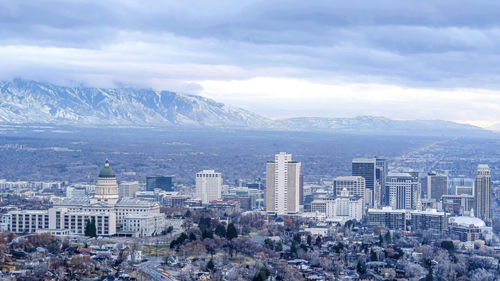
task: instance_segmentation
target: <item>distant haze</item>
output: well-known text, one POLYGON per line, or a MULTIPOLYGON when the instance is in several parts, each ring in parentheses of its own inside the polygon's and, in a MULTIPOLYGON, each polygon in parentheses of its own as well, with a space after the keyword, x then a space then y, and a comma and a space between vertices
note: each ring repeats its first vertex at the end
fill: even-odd
POLYGON ((20 1, 0 1, 0 80, 10 80, 18 77, 71 86, 120 87, 149 88, 201 95, 275 119, 303 116, 348 117, 363 115, 385 116, 394 119, 440 119, 488 127, 500 122, 500 79, 498 75, 500 63, 500 1, 422 1, 409 3, 395 0, 371 1, 146 1, 20 1))

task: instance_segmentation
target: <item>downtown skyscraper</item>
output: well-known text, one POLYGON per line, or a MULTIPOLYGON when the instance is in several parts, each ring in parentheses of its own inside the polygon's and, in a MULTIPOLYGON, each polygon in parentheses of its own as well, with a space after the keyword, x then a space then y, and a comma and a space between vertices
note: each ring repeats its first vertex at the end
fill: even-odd
POLYGON ((265 192, 266 210, 269 213, 273 213, 281 215, 299 212, 299 203, 300 199, 299 195, 300 191, 300 175, 301 163, 292 160, 292 155, 281 151, 280 153, 275 155, 275 161, 269 161, 266 166, 266 188, 265 192))
POLYGON ((379 185, 380 192, 379 193, 380 206, 385 206, 389 205, 389 191, 386 183, 386 179, 388 174, 388 162, 386 158, 375 156, 376 162, 376 179, 379 185))
POLYGON ((487 222, 491 222, 491 171, 488 165, 484 164, 479 164, 477 170, 475 182, 474 199, 475 204, 474 210, 475 216, 482 219, 487 222))
POLYGON ((389 205, 394 209, 399 209, 416 210, 420 208, 420 184, 416 178, 409 173, 389 173, 387 179, 387 184, 389 188, 389 205))
POLYGON ((214 200, 221 199, 222 185, 223 180, 221 173, 216 172, 213 170, 204 170, 197 173, 196 176, 196 197, 201 200, 203 204, 207 204, 214 200))
POLYGON ((365 196, 365 203, 370 207, 375 207, 379 205, 380 199, 380 192, 377 188, 376 171, 376 158, 354 158, 352 161, 352 176, 362 176, 365 180, 365 192, 367 193, 365 196))

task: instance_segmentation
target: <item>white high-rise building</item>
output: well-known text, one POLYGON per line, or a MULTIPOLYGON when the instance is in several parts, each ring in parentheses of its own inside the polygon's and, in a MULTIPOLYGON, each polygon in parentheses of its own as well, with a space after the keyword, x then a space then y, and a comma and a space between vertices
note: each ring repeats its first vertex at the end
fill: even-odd
POLYGON ((474 212, 476 217, 483 219, 484 221, 491 222, 491 172, 489 166, 485 164, 478 165, 475 183, 474 197, 475 205, 474 212))
POLYGON ((222 187, 222 177, 221 173, 218 173, 213 170, 204 170, 196 174, 196 197, 202 200, 202 203, 207 204, 214 200, 221 199, 222 187))
POLYGON ((281 152, 275 155, 275 160, 267 163, 266 168, 267 177, 265 194, 266 200, 266 208, 267 212, 281 215, 299 212, 300 174, 301 163, 292 160, 292 155, 281 152))
POLYGON ((407 173, 389 173, 386 183, 389 188, 389 205, 394 209, 411 209, 413 210, 420 209, 421 202, 420 197, 420 183, 411 174, 407 173))

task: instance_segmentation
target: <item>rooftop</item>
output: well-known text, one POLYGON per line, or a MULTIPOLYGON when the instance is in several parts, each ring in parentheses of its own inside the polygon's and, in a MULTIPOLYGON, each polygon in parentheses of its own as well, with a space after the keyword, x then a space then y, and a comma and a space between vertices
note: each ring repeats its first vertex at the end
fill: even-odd
POLYGON ((451 224, 455 223, 459 225, 460 226, 464 226, 468 227, 471 225, 472 225, 476 227, 485 227, 486 225, 484 221, 480 219, 475 217, 463 216, 457 216, 455 217, 451 217, 450 216, 449 221, 451 224))
POLYGON ((134 198, 122 198, 117 202, 116 206, 127 206, 131 205, 138 206, 152 206, 156 204, 145 200, 142 200, 134 198))

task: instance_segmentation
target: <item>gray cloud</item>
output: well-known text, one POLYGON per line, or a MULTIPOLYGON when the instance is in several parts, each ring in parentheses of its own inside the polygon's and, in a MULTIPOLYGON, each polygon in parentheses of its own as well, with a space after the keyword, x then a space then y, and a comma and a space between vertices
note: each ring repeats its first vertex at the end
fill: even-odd
POLYGON ((413 86, 456 87, 497 87, 500 83, 496 75, 499 63, 500 35, 498 16, 500 4, 490 1, 437 1, 412 3, 392 0, 384 1, 165 1, 0 1, 0 45, 24 45, 98 50, 121 42, 144 42, 157 45, 152 54, 156 61, 166 63, 176 60, 186 63, 215 65, 223 64, 252 68, 276 67, 295 68, 298 76, 314 76, 321 72, 324 77, 346 76, 366 82, 381 81, 413 86), (184 49, 174 54, 162 55, 161 45, 167 49, 180 44, 184 49))
POLYGON ((192 81, 247 79, 255 77, 291 77, 324 82, 380 83, 410 87, 498 89, 500 65, 500 2, 488 1, 399 1, 395 0, 369 1, 167 1, 49 1, 14 1, 0 0, 0 79, 8 79, 17 76, 61 83, 82 83, 99 86, 128 85, 164 88, 198 93, 202 88, 192 81))

